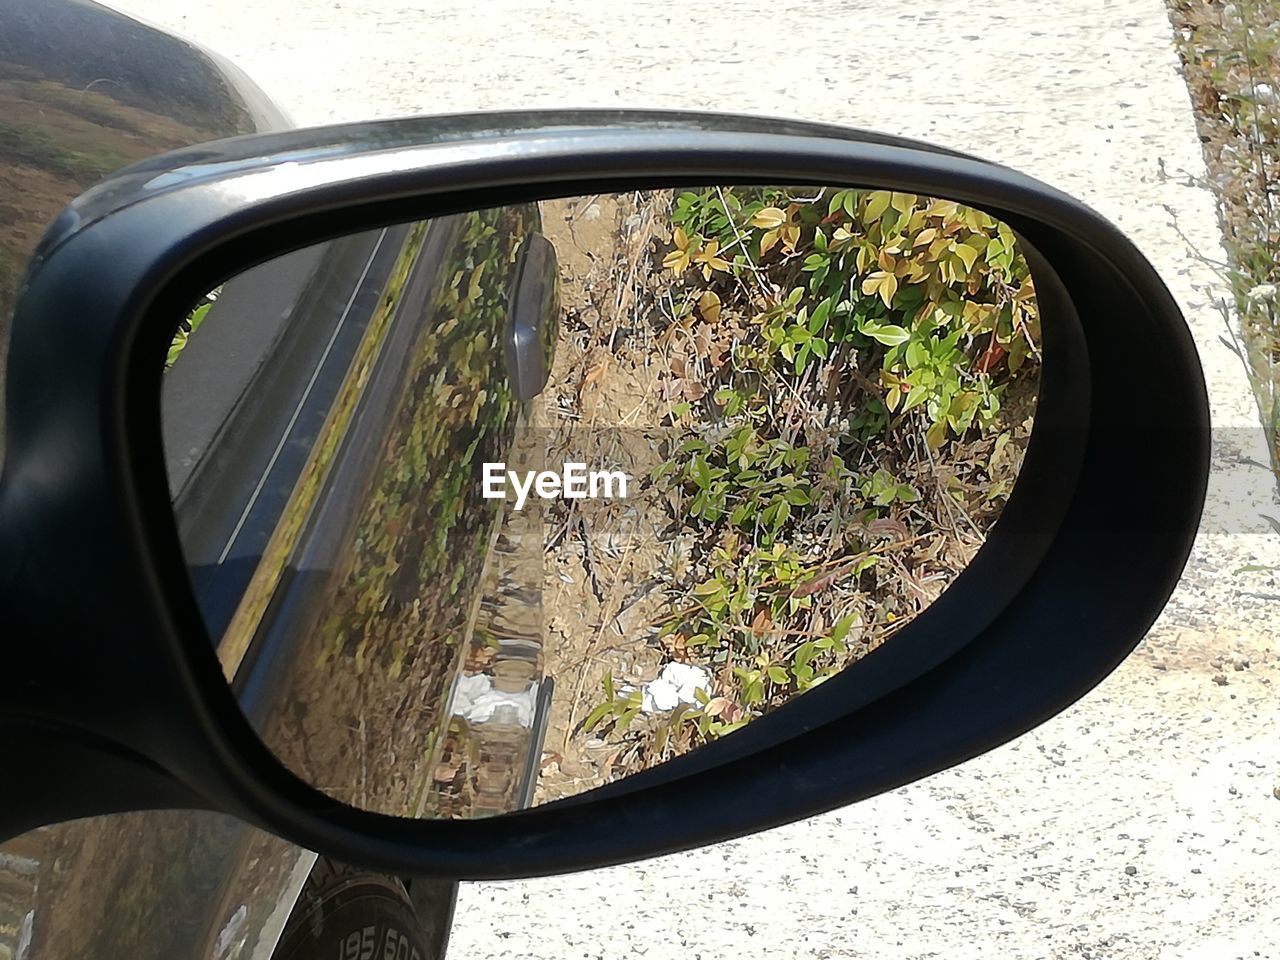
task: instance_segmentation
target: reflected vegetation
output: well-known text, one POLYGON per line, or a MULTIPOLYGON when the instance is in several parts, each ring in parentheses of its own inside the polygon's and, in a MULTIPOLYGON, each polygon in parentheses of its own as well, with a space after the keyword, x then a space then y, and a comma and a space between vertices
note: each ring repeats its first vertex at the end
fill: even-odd
MULTIPOLYGON (((1010 494, 1032 426, 1040 362, 1038 316, 1030 274, 1007 225, 954 202, 900 193, 812 187, 718 187, 585 197, 477 212, 413 225, 395 234, 394 256, 371 252, 348 303, 373 286, 360 320, 349 307, 333 326, 332 349, 294 375, 307 383, 269 461, 221 484, 244 502, 218 563, 193 566, 193 578, 215 577, 241 541, 253 570, 217 646, 228 678, 266 744, 293 770, 330 796, 363 808, 415 817, 484 817, 575 794, 691 751, 815 687, 889 640, 937 598, 974 557, 1010 494), (626 492, 602 499, 572 495, 575 468, 627 477, 626 492), (523 403, 512 395, 513 363, 525 378, 545 360, 549 373, 540 394, 523 403), (550 242, 556 259, 534 271, 531 250, 538 235, 550 242), (510 481, 487 497, 485 464, 510 481), (309 387, 341 369, 332 391, 309 387), (306 451, 297 468, 282 468, 293 449, 306 451)), ((178 390, 209 327, 247 321, 226 308, 234 277, 184 338, 165 385, 178 390)))
POLYGON ((825 680, 884 643, 933 602, 974 556, 1012 488, 1030 430, 1038 377, 1038 317, 1028 269, 1008 227, 975 210, 932 198, 878 191, 713 187, 705 190, 582 198, 543 206, 565 269, 565 324, 545 403, 552 430, 547 463, 575 460, 621 466, 645 479, 628 502, 553 501, 548 508, 547 671, 557 679, 537 799, 565 797, 657 764, 734 730, 825 680), (601 235, 611 237, 612 256, 597 257, 601 235))
MULTIPOLYGON (((88 54, 80 42, 63 38, 56 44, 41 36, 43 12, 6 9, 6 36, 0 38, 0 220, 5 226, 0 232, 0 388, 7 350, 10 317, 23 270, 41 235, 60 210, 86 188, 123 166, 180 146, 251 131, 253 127, 203 61, 192 56, 185 90, 202 100, 198 108, 173 102, 172 94, 107 80, 117 73, 99 62, 97 71, 80 78, 105 51, 88 54)), ((113 13, 74 9, 66 15, 100 31, 119 18, 113 13)), ((161 83, 177 64, 171 60, 166 69, 155 69, 150 83, 161 83)), ((141 54, 139 60, 151 61, 150 54, 141 54)), ((5 442, 0 424, 0 451, 5 442)))
MULTIPOLYGON (((442 753, 447 700, 465 652, 467 638, 499 619, 491 594, 504 590, 523 547, 540 563, 538 545, 512 530, 500 537, 500 511, 474 484, 475 466, 510 449, 519 417, 505 380, 501 335, 508 302, 508 278, 531 211, 502 209, 412 228, 321 434, 218 652, 231 676, 255 643, 273 657, 244 688, 243 702, 263 705, 251 713, 267 742, 292 769, 338 798, 364 807, 423 816, 434 806, 431 758, 442 753), (361 775, 347 780, 355 762, 361 775)), ((537 622, 519 630, 534 643, 526 684, 537 678, 537 622)), ((508 715, 500 709, 485 719, 501 725, 508 715)), ((538 593, 524 593, 536 612, 538 593)), ((481 737, 471 750, 482 755, 481 737)))

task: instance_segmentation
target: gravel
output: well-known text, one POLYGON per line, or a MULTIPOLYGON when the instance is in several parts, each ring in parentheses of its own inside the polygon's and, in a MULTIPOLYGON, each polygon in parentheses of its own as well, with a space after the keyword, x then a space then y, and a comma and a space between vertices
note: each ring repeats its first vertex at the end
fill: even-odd
POLYGON ((1280 565, 1280 544, 1262 514, 1280 515, 1242 364, 1222 342, 1229 329, 1213 302, 1227 290, 1207 262, 1224 259, 1200 149, 1161 0, 988 0, 980 4, 774 0, 647 3, 485 0, 241 1, 114 0, 114 5, 230 55, 304 124, 418 113, 521 107, 656 106, 727 110, 839 122, 927 138, 1009 164, 1081 197, 1126 230, 1161 271, 1194 326, 1209 379, 1218 439, 1209 509, 1195 555, 1166 614, 1132 658, 1079 704, 1012 744, 957 768, 861 804, 746 839, 628 866, 533 881, 464 885, 450 956, 503 958, 790 956, 794 958, 1090 958, 1160 960, 1280 957, 1280 874, 1275 870, 1280 804, 1276 570, 1240 568, 1280 565))

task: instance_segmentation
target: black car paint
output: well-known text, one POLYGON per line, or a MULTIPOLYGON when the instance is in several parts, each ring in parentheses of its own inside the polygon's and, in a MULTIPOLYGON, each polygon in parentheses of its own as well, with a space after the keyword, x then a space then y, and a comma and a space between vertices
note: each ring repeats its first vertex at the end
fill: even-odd
MULTIPOLYGON (((291 126, 285 113, 231 63, 186 41, 84 0, 0 0, 0 385, 12 303, 22 268, 46 225, 66 203, 112 169, 185 144, 291 126)), ((16 959, 89 957, 141 960, 149 958, 262 956, 275 941, 310 870, 314 855, 229 817, 203 812, 144 812, 44 827, 0 845, 0 957, 16 959)), ((421 912, 446 914, 454 889, 423 884, 413 892, 421 912)), ((185 411, 179 400, 169 415, 197 435, 196 410, 210 395, 194 388, 182 395, 194 401, 185 411)), ((20 789, 25 776, 39 774, 9 766, 0 775, 8 789, 20 789)), ((217 351, 219 344, 193 345, 193 353, 217 351)), ((274 276, 280 283, 282 266, 273 264, 274 276)))

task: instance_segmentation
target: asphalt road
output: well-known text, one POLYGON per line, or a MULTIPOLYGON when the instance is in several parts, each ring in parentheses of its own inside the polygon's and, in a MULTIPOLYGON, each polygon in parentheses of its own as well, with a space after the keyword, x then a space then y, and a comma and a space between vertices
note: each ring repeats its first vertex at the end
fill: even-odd
POLYGON ((1241 364, 1221 341, 1229 328, 1212 302, 1224 290, 1210 262, 1224 259, 1200 151, 1161 0, 987 0, 981 4, 878 0, 585 3, 566 0, 342 0, 201 0, 112 0, 115 6, 180 32, 234 58, 302 123, 509 107, 652 106, 717 109, 834 121, 927 138, 1013 165, 1083 198, 1126 230, 1162 272, 1195 328, 1210 381, 1219 442, 1206 529, 1173 604, 1136 654, 1080 704, 1018 741, 973 762, 860 805, 740 841, 635 865, 537 881, 467 885, 461 896, 450 956, 457 958, 691 957, 1088 958, 1160 960, 1280 957, 1280 711, 1277 707, 1277 572, 1239 568, 1280 563, 1280 550, 1261 513, 1279 514, 1241 364))

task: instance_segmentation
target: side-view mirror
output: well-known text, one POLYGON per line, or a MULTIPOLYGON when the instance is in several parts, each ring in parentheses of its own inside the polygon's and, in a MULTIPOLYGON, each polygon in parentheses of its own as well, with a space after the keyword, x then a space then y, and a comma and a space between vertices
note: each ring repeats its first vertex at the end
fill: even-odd
POLYGON ((0 750, 23 784, 0 799, 0 837, 71 817, 181 806, 227 812, 323 854, 383 871, 477 879, 546 874, 652 856, 748 833, 878 794, 994 749, 1068 707, 1121 663, 1162 609, 1189 555, 1209 476, 1209 411, 1197 353, 1176 304, 1150 265, 1116 229, 1074 199, 1009 169, 919 143, 828 126, 720 115, 583 111, 420 118, 239 138, 171 153, 124 170, 82 195, 51 225, 28 269, 10 334, 0 521, 6 691, 0 710, 0 750))

